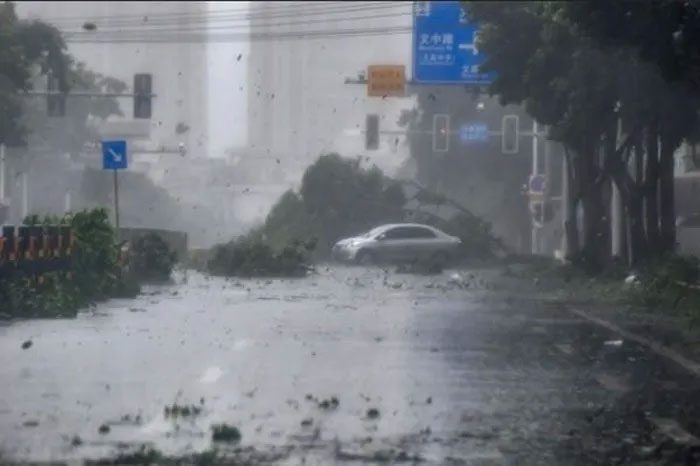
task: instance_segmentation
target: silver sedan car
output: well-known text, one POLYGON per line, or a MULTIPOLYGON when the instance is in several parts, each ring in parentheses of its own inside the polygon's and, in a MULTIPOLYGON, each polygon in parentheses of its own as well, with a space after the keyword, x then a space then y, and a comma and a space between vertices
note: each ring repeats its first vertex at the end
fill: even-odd
POLYGON ((354 237, 342 239, 335 244, 332 250, 333 257, 338 260, 368 264, 380 262, 409 262, 419 260, 430 260, 440 264, 445 264, 461 243, 461 239, 449 235, 433 227, 421 224, 407 223, 403 224, 390 224, 379 226, 364 234, 354 237))

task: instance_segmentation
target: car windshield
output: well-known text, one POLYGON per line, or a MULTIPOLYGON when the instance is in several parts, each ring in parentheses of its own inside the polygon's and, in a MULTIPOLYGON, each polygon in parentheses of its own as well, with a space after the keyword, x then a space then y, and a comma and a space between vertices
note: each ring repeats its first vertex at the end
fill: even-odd
POLYGON ((0 2, 0 464, 377 465, 700 465, 700 96, 700 0, 576 1, 12 1, 0 2))
POLYGON ((361 235, 360 236, 360 237, 367 238, 372 238, 384 231, 385 231, 385 228, 379 227, 371 230, 361 235))

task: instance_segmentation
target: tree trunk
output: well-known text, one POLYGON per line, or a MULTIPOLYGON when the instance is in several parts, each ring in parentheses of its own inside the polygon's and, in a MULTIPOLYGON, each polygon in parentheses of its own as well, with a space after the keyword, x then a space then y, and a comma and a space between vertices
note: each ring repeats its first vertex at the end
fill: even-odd
POLYGON ((601 270, 605 262, 609 247, 606 229, 607 224, 606 219, 607 215, 600 186, 596 181, 597 170, 595 163, 596 158, 591 155, 585 157, 582 163, 584 169, 581 178, 584 188, 581 199, 584 217, 583 222, 584 232, 582 255, 586 266, 591 271, 595 272, 601 270))
POLYGON ((634 266, 646 259, 646 244, 644 232, 643 217, 643 199, 640 193, 635 193, 628 198, 626 213, 627 213, 628 241, 629 250, 628 257, 629 265, 634 266))
POLYGON ((659 205, 658 191, 659 165, 658 124, 656 121, 652 121, 647 129, 646 136, 646 161, 644 181, 645 207, 645 218, 647 241, 650 253, 654 255, 660 250, 658 205, 659 205))
POLYGON ((578 255, 580 249, 579 240, 577 218, 578 198, 577 179, 575 175, 577 171, 576 167, 577 161, 567 152, 564 158, 563 169, 564 185, 563 193, 565 246, 565 256, 567 260, 570 260, 578 255))
POLYGON ((674 252, 676 245, 676 224, 675 201, 674 154, 677 145, 667 137, 662 139, 660 159, 659 190, 660 218, 660 253, 674 252))

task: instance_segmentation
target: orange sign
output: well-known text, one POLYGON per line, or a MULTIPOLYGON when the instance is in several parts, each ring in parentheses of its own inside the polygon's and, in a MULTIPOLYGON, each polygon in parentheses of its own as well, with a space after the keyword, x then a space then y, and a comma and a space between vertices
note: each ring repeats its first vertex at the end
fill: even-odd
POLYGON ((405 96, 406 81, 405 74, 405 65, 370 65, 368 68, 368 84, 367 89, 369 97, 385 97, 389 96, 396 97, 401 97, 405 96))

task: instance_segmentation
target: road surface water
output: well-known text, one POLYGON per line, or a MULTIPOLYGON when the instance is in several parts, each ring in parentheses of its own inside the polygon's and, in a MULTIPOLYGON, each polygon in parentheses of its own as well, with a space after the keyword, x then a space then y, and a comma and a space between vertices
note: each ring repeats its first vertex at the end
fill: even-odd
POLYGON ((630 434, 633 448, 650 448, 655 440, 641 435, 658 406, 659 416, 674 422, 674 410, 659 402, 657 389, 647 397, 640 424, 625 418, 624 397, 665 386, 663 394, 691 393, 698 385, 682 369, 553 304, 493 286, 493 271, 447 271, 435 276, 406 275, 378 269, 321 266, 317 275, 295 280, 246 280, 214 278, 190 271, 178 273, 173 285, 147 288, 137 299, 102 302, 73 319, 16 321, 0 327, 0 459, 7 461, 65 461, 113 456, 145 443, 168 455, 182 455, 211 448, 211 425, 224 422, 240 429, 249 464, 337 464, 398 463, 490 465, 525 464, 560 465, 599 464, 596 454, 614 455, 630 434), (199 414, 174 418, 163 411, 172 404, 201 407, 199 414))

